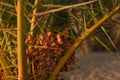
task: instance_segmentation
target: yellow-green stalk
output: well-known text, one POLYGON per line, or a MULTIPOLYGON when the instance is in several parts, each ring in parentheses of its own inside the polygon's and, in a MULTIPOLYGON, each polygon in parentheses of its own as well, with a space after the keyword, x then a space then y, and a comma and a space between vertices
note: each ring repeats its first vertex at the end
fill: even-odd
MULTIPOLYGON (((31 23, 31 33, 33 37, 34 35, 34 31, 36 20, 36 16, 32 16, 31 23)), ((37 5, 39 2, 39 0, 35 0, 34 5, 35 9, 34 7, 33 14, 35 14, 37 13, 37 5)))
POLYGON ((25 15, 24 17, 25 11, 25 0, 17 0, 17 10, 16 8, 17 12, 17 47, 18 61, 18 80, 30 80, 28 79, 28 75, 27 70, 28 72, 27 67, 27 63, 25 49, 25 45, 24 41, 25 35, 25 15))

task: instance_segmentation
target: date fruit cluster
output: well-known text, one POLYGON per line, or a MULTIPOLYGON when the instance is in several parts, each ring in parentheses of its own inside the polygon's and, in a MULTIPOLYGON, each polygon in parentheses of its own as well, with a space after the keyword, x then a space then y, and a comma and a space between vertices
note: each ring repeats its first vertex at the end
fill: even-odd
MULTIPOLYGON (((53 32, 49 31, 49 32, 42 34, 44 33, 39 34, 38 36, 33 39, 32 35, 30 34, 27 35, 27 39, 26 37, 25 43, 27 47, 26 52, 26 54, 28 58, 33 60, 34 62, 34 71, 37 73, 34 73, 39 75, 39 77, 43 77, 43 79, 44 79, 48 78, 50 74, 54 69, 58 62, 59 62, 60 58, 64 56, 66 52, 71 46, 72 45, 69 39, 70 39, 69 37, 69 33, 68 31, 64 31, 60 33, 54 34, 53 32)), ((69 71, 73 70, 73 68, 72 64, 76 62, 78 62, 78 60, 75 56, 74 54, 66 63, 62 69, 61 72, 65 71, 69 71)))

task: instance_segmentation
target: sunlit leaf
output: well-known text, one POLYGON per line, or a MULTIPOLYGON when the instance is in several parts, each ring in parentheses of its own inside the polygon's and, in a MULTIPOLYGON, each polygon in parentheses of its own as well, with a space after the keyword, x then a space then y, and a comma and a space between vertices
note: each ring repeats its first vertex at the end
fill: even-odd
POLYGON ((0 1, 0 4, 8 7, 15 8, 13 5, 5 2, 0 1))
POLYGON ((117 58, 117 57, 116 53, 113 53, 111 49, 108 47, 110 46, 108 46, 102 41, 97 37, 95 35, 95 38, 106 50, 110 52, 110 54, 117 58))
POLYGON ((112 20, 119 24, 120 24, 120 13, 118 13, 112 16, 112 20))
POLYGON ((118 51, 118 50, 110 36, 108 34, 104 27, 101 27, 102 30, 105 34, 112 45, 116 51, 117 53, 118 51))

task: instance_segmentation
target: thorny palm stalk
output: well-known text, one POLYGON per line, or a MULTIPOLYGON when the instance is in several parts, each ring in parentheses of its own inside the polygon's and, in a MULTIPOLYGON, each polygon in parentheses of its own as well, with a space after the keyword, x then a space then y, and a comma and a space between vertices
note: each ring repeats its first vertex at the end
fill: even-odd
POLYGON ((58 64, 50 76, 48 80, 56 80, 57 79, 57 75, 58 75, 61 69, 69 58, 70 58, 73 53, 76 49, 88 36, 94 31, 104 22, 107 20, 118 11, 120 10, 120 6, 116 7, 114 10, 113 8, 113 12, 112 10, 109 14, 106 15, 99 21, 90 28, 85 31, 81 36, 80 38, 79 36, 71 47, 66 53, 60 60, 58 64))
POLYGON ((27 67, 26 62, 27 64, 26 60, 25 47, 24 41, 25 27, 25 22, 24 13, 25 3, 24 5, 25 1, 23 0, 18 0, 17 5, 17 41, 18 47, 17 45, 18 53, 18 80, 30 80, 28 78, 27 67))

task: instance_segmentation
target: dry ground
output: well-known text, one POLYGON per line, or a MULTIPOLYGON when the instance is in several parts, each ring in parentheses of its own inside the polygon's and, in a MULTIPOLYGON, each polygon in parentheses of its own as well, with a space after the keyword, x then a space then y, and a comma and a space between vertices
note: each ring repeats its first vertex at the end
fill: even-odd
POLYGON ((69 73, 65 73, 68 79, 69 80, 120 80, 120 59, 118 59, 114 58, 111 54, 107 53, 96 53, 88 54, 87 57, 82 56, 84 55, 79 55, 79 54, 78 52, 77 56, 80 60, 79 62, 75 64, 78 68, 77 68, 69 73))

